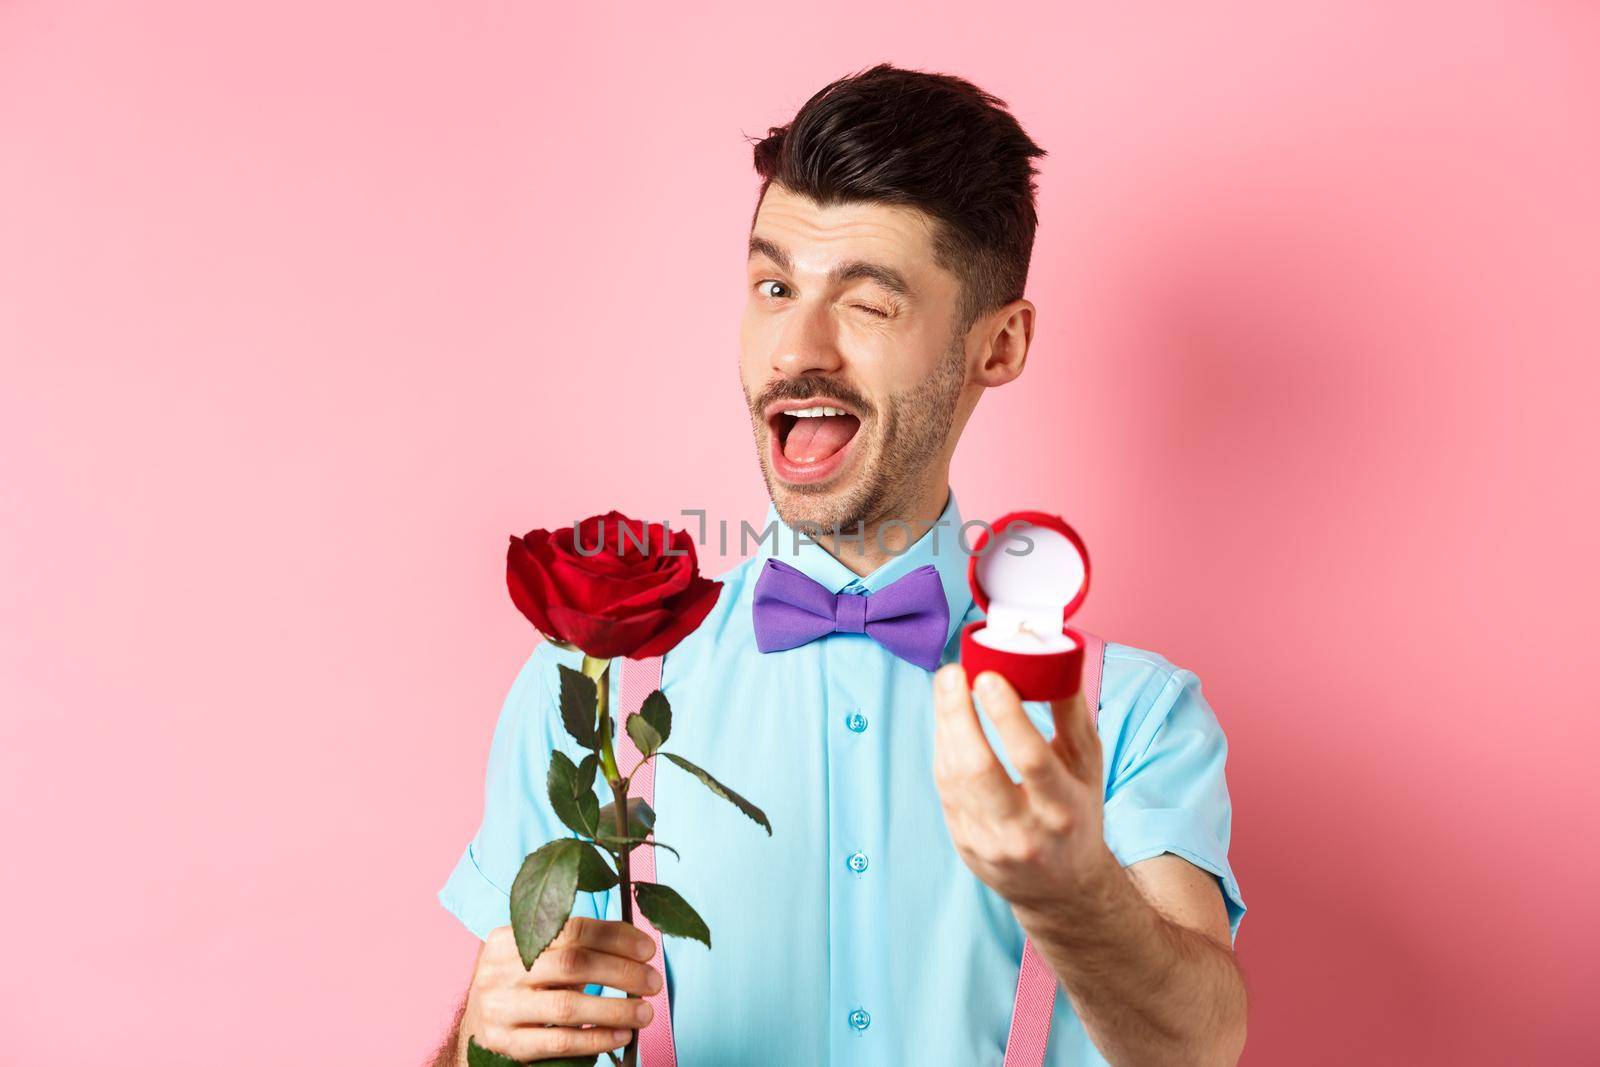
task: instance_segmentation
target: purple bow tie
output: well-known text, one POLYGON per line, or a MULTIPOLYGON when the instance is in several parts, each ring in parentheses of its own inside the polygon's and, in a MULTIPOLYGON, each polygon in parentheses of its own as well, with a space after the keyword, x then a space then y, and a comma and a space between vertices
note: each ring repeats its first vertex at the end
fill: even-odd
POLYGON ((763 653, 797 647, 830 633, 864 633, 897 656, 930 671, 938 668, 948 636, 949 609, 936 567, 931 564, 921 565, 873 594, 833 593, 794 567, 768 557, 755 585, 753 619, 757 647, 763 653))

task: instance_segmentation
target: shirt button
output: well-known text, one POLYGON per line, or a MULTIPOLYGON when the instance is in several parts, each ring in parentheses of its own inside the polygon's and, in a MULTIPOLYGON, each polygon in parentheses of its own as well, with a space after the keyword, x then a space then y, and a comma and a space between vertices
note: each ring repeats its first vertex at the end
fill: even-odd
POLYGON ((858 711, 851 714, 846 717, 846 725, 851 731, 859 733, 864 731, 867 726, 867 718, 858 711))
POLYGON ((871 1019, 869 1014, 865 1009, 857 1008, 849 1013, 848 1022, 851 1027, 858 1031, 864 1031, 870 1024, 871 1019))
POLYGON ((864 852, 857 850, 847 856, 847 866, 853 871, 859 873, 865 871, 868 865, 867 857, 864 852))

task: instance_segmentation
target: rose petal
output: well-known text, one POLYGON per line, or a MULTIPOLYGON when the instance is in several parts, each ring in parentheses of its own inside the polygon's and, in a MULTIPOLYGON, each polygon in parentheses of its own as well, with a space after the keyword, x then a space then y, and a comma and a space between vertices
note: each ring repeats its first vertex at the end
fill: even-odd
POLYGON ((592 576, 592 603, 603 602, 607 605, 602 613, 610 615, 624 615, 658 605, 684 592, 689 586, 695 574, 687 565, 656 569, 643 569, 616 576, 592 576))
POLYGON ((625 546, 627 539, 621 532, 626 520, 615 511, 581 520, 576 526, 563 527, 551 536, 551 547, 554 557, 567 559, 574 566, 591 573, 618 573, 626 570, 630 566, 617 552, 618 540, 621 536, 625 546))
POLYGON ((668 624, 670 617, 665 611, 651 610, 623 620, 590 615, 553 603, 549 608, 552 621, 568 635, 568 641, 595 658, 612 658, 626 655, 668 624))
POLYGON ((534 545, 539 544, 539 537, 545 531, 531 531, 524 539, 511 535, 507 553, 507 580, 508 590, 515 605, 530 622, 542 633, 564 639, 555 629, 545 608, 551 599, 549 581, 533 552, 534 545))
POLYGON ((636 659, 663 654, 679 644, 687 635, 698 627, 717 602, 724 584, 697 575, 689 590, 673 602, 667 609, 672 621, 649 640, 638 646, 632 652, 620 653, 636 659))
POLYGON ((557 556, 552 560, 550 569, 553 577, 567 592, 565 598, 571 604, 599 614, 616 614, 619 608, 624 612, 664 600, 687 587, 689 575, 643 567, 620 571, 614 574, 601 574, 590 571, 566 557, 557 556))

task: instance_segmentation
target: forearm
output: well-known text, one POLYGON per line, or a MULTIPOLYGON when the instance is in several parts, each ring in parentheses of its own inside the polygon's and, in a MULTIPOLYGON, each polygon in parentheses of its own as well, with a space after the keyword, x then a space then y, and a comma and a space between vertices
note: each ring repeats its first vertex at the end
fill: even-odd
POLYGON ((461 1031, 466 1005, 465 998, 457 1011, 450 1030, 429 1063, 429 1067, 455 1067, 464 1062, 461 1031))
POLYGON ((1080 890, 1045 910, 1015 909, 1019 922, 1063 983, 1091 1038, 1111 1063, 1123 1067, 1157 1064, 1235 1065, 1245 1042, 1246 992, 1232 952, 1202 934, 1167 919, 1153 908, 1108 850, 1080 890))

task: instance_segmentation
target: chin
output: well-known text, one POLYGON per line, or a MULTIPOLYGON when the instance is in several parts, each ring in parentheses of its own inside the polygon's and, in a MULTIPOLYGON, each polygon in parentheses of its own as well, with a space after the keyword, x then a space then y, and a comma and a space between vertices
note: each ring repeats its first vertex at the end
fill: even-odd
POLYGON ((856 530, 858 525, 867 521, 870 502, 865 499, 870 478, 859 475, 824 486, 809 484, 794 486, 785 484, 769 474, 767 480, 769 495, 781 519, 793 530, 808 525, 818 527, 827 532, 838 530, 848 533, 856 530))

